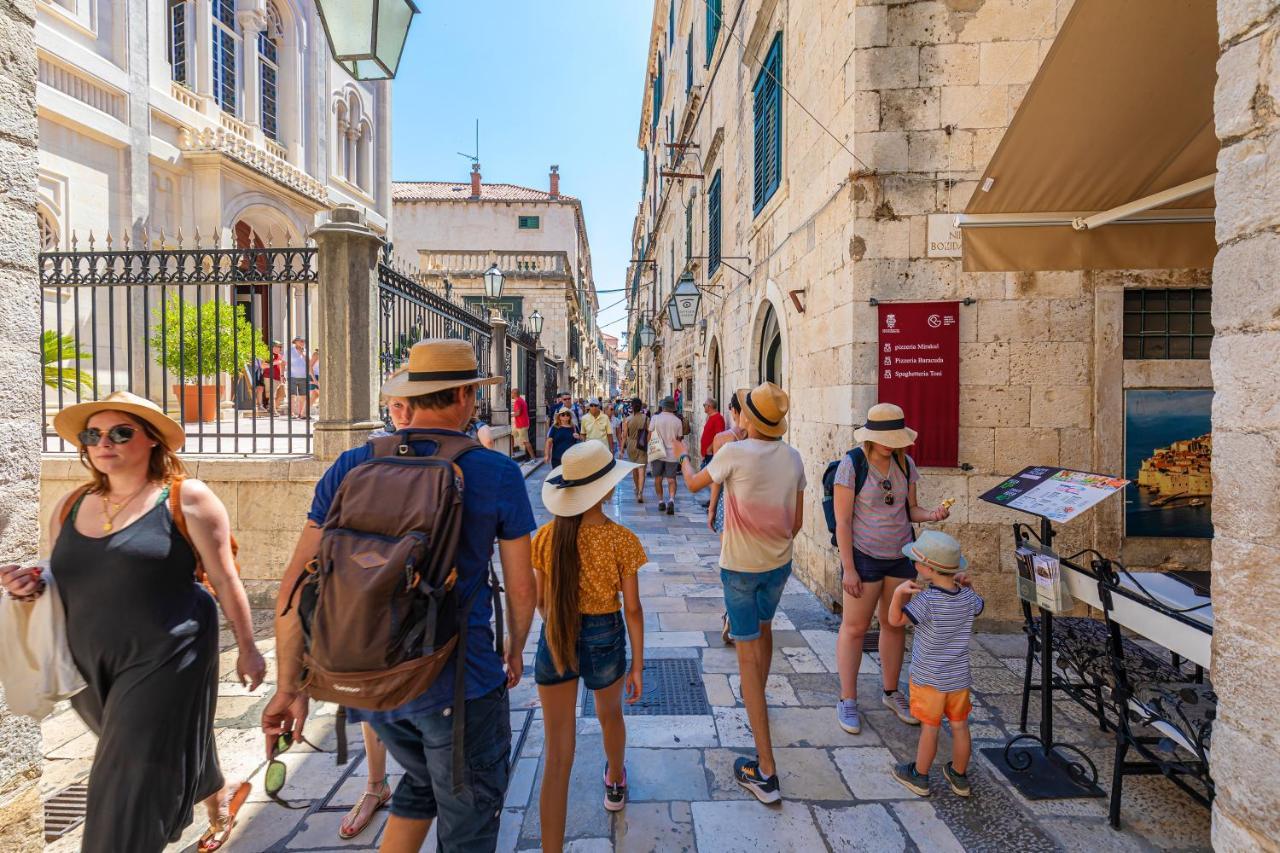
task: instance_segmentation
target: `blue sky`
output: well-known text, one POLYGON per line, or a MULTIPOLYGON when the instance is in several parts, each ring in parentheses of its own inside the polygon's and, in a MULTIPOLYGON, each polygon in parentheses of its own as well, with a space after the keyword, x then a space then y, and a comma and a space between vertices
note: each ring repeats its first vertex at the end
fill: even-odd
MULTIPOLYGON (((549 164, 560 165, 562 192, 582 198, 598 290, 621 289, 630 252, 630 232, 640 192, 641 154, 636 145, 652 8, 648 0, 471 0, 465 3, 421 0, 393 91, 393 179, 467 181, 471 162, 456 153, 474 150, 474 120, 480 119, 480 158, 484 180, 546 188, 549 164)), ((624 328, 625 302, 601 313, 600 323, 608 333, 618 335, 624 328)), ((601 309, 621 301, 623 292, 599 294, 601 309)))

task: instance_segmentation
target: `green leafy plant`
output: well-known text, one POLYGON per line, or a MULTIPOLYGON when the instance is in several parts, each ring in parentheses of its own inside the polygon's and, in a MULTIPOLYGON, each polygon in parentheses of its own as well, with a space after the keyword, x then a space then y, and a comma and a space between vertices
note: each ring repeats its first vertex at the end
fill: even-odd
POLYGON ((193 383, 215 378, 219 373, 236 374, 255 357, 266 359, 269 355, 269 349, 247 318, 244 307, 212 300, 201 303, 198 307, 193 299, 180 300, 177 294, 170 294, 163 304, 153 310, 155 322, 150 342, 157 354, 156 361, 182 383, 193 383))
POLYGON ((79 350, 76 340, 72 336, 60 334, 50 329, 42 333, 41 343, 43 381, 45 385, 51 388, 74 392, 83 387, 91 397, 95 392, 95 384, 92 373, 74 367, 76 361, 87 361, 93 359, 90 354, 79 350), (66 362, 72 363, 69 367, 66 362))

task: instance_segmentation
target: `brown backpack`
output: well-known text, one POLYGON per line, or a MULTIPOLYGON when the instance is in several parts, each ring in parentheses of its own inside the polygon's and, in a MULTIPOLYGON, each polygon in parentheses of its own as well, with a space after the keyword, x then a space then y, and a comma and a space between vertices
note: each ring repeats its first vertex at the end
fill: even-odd
MULTIPOLYGON (((209 581, 199 552, 190 534, 181 503, 181 489, 184 478, 175 476, 169 483, 170 489, 168 503, 175 527, 190 547, 195 559, 194 575, 197 581, 205 586, 216 598, 216 591, 209 581)), ((92 485, 86 484, 74 489, 63 505, 59 520, 60 525, 64 524, 73 510, 92 489, 92 485)), ((236 558, 238 554, 238 543, 232 533, 230 541, 234 563, 237 574, 241 574, 241 568, 236 558)))
MULTIPOLYGON (((434 683, 450 658, 457 654, 454 713, 454 756, 461 759, 465 692, 466 626, 473 601, 487 590, 482 583, 467 601, 459 600, 455 557, 461 532, 464 480, 457 458, 482 446, 472 439, 446 431, 411 430, 371 440, 372 458, 352 469, 341 482, 323 525, 319 552, 303 574, 289 601, 296 597, 305 645, 303 689, 310 697, 368 710, 392 710, 421 695, 434 683), (437 450, 431 456, 417 456, 410 439, 435 441, 437 450)), ((502 619, 496 577, 490 569, 489 590, 493 596, 500 652, 502 619)), ((455 784, 460 784, 461 772, 455 772, 455 784)))

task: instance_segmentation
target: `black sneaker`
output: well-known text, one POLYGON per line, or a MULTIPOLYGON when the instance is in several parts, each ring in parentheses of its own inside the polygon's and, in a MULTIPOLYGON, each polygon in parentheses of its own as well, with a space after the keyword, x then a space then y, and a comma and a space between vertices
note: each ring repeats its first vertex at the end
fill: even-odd
POLYGON ((661 501, 660 501, 658 505, 658 510, 660 514, 666 510, 666 503, 661 501))
POLYGON ((943 771, 943 775, 953 792, 957 795, 963 797, 969 797, 971 794, 971 787, 966 774, 962 774, 955 770, 951 762, 947 762, 944 766, 943 771))
POLYGON ((621 783, 613 784, 608 781, 607 766, 603 774, 604 794, 604 807, 611 812, 619 811, 625 807, 627 794, 627 778, 625 765, 623 769, 623 778, 621 783))
POLYGON ((909 790, 923 797, 930 796, 929 779, 928 774, 919 774, 916 770, 914 762, 909 762, 894 766, 892 777, 909 790))
POLYGON ((674 515, 674 501, 667 503, 666 510, 666 514, 670 515, 674 515))
POLYGON ((734 770, 735 779, 761 802, 767 804, 778 802, 781 798, 778 778, 776 774, 767 778, 762 775, 758 765, 758 761, 741 757, 735 760, 734 770))

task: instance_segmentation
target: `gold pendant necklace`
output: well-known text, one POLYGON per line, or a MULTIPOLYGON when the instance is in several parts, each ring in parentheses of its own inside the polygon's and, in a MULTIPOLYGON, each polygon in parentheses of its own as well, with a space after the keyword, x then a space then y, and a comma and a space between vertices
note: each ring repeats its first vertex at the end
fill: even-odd
POLYGON ((103 513, 104 519, 102 527, 103 532, 111 532, 114 528, 114 521, 128 504, 142 492, 150 483, 143 483, 145 484, 120 503, 116 503, 108 499, 106 491, 102 495, 103 513), (108 507, 112 505, 116 506, 116 510, 113 514, 108 507))

